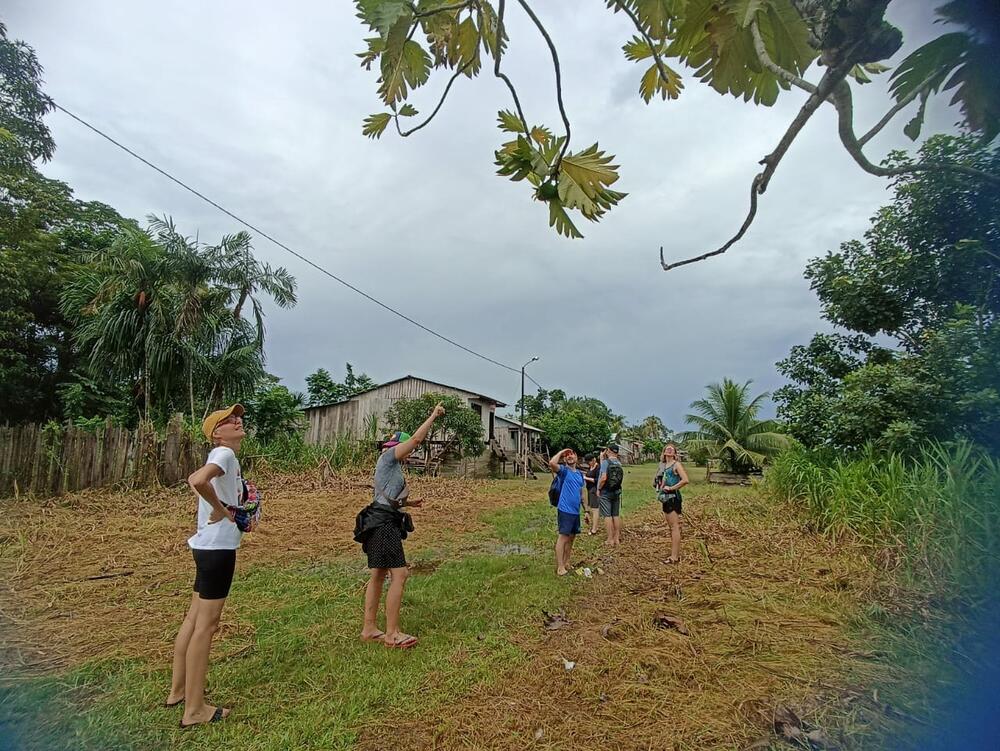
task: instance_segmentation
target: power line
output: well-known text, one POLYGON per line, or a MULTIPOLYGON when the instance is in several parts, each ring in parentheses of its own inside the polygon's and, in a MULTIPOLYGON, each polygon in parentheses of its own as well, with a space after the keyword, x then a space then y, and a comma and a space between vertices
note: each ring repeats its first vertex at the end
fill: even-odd
POLYGON ((257 234, 267 239, 305 263, 373 303, 435 337, 476 357, 512 372, 521 372, 519 369, 503 363, 478 352, 426 326, 386 304, 307 258, 280 241, 229 210, 150 161, 59 104, 54 102, 54 107, 141 162, 257 234))

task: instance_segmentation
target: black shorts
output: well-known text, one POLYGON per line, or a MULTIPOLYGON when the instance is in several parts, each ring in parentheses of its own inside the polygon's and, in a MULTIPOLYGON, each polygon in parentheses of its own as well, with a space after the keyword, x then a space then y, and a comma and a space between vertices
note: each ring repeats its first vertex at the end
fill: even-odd
POLYGON ((400 528, 395 524, 384 524, 371 531, 364 546, 368 561, 368 569, 386 569, 406 567, 406 563, 400 528))
POLYGON ((660 494, 659 499, 661 500, 662 508, 664 514, 675 512, 678 514, 682 514, 682 498, 681 493, 677 492, 671 495, 660 494))
POLYGON ((600 505, 599 498, 597 492, 593 489, 588 489, 588 507, 591 509, 599 509, 600 505))
POLYGON ((193 590, 199 594, 200 599, 207 600, 225 599, 229 593, 233 579, 236 561, 236 550, 192 549, 196 569, 196 573, 193 590))

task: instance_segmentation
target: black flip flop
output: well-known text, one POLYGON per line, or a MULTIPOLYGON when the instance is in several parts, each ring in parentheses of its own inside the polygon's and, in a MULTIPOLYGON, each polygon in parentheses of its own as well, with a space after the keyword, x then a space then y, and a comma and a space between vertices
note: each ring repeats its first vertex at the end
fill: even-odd
POLYGON ((210 720, 206 722, 202 723, 201 722, 197 723, 185 724, 182 720, 179 724, 181 729, 188 729, 200 725, 220 722, 225 718, 224 709, 223 707, 217 707, 210 720))

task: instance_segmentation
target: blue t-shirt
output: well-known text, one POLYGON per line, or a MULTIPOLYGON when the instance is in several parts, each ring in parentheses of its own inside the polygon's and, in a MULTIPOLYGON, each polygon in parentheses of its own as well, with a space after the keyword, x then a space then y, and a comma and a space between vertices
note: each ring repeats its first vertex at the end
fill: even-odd
POLYGON ((578 470, 571 470, 565 465, 560 465, 557 477, 561 478, 562 483, 558 506, 559 511, 576 514, 580 512, 581 501, 581 493, 585 482, 583 473, 578 470))

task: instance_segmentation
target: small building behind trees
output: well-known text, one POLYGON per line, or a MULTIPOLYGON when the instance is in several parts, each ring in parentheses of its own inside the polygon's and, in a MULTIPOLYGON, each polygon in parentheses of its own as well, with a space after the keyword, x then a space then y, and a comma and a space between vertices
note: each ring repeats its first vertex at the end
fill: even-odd
POLYGON ((451 456, 442 458, 439 468, 441 474, 480 477, 500 474, 502 449, 497 435, 502 433, 505 448, 510 439, 505 419, 496 416, 496 408, 508 406, 500 400, 466 389, 407 375, 356 394, 340 402, 308 407, 305 411, 308 423, 306 441, 313 444, 329 443, 345 437, 361 440, 381 441, 399 427, 388 423, 387 414, 399 399, 414 399, 429 393, 434 393, 455 396, 463 400, 464 404, 480 416, 483 430, 482 452, 477 456, 451 456))

